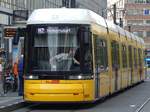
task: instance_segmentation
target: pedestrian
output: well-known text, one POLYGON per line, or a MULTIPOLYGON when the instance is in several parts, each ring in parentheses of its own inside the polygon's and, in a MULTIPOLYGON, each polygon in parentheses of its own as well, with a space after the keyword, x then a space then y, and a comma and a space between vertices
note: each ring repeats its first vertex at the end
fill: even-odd
POLYGON ((18 88, 19 86, 18 91, 18 95, 21 96, 23 95, 23 56, 22 54, 19 60, 18 65, 19 76, 18 77, 19 81, 18 88))
POLYGON ((9 84, 8 81, 9 79, 8 78, 10 73, 11 67, 9 62, 6 66, 5 71, 3 78, 3 84, 4 96, 6 96, 6 92, 7 94, 9 87, 8 89, 9 84))
POLYGON ((18 86, 18 63, 16 61, 13 66, 13 70, 14 80, 14 84, 13 91, 15 92, 17 90, 18 86))
MULTIPOLYGON (((0 85, 2 85, 2 64, 0 62, 0 85)), ((0 90, 0 92, 0 97, 2 94, 0 90)))
POLYGON ((0 82, 2 82, 2 74, 3 68, 2 67, 2 63, 0 63, 0 82))

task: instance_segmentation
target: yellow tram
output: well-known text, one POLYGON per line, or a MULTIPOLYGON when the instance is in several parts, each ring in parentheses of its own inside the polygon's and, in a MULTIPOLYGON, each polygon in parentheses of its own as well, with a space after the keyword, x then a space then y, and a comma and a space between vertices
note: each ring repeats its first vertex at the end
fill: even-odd
POLYGON ((112 94, 133 85, 138 83, 144 80, 144 65, 143 61, 144 53, 144 40, 130 33, 115 25, 111 22, 105 19, 93 12, 89 10, 85 9, 74 9, 60 8, 58 9, 39 9, 34 11, 29 18, 27 22, 27 36, 25 39, 25 71, 24 73, 25 77, 24 82, 24 100, 31 102, 92 102, 104 97, 112 94))

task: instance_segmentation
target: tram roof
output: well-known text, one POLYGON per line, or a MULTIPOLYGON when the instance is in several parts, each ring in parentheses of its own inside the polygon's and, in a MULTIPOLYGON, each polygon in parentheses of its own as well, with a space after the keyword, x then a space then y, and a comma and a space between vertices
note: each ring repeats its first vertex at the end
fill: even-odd
POLYGON ((65 8, 48 8, 46 9, 37 9, 33 11, 29 18, 27 22, 28 26, 30 24, 89 24, 94 23, 104 27, 108 27, 108 29, 118 33, 124 36, 128 36, 126 37, 131 38, 134 40, 138 41, 140 43, 144 44, 144 43, 143 39, 139 38, 131 33, 114 24, 113 22, 106 20, 105 19, 94 12, 87 9, 83 9, 65 8))
POLYGON ((27 22, 27 24, 63 24, 67 23, 78 24, 90 24, 92 22, 99 24, 105 27, 106 27, 106 24, 104 18, 103 18, 95 13, 89 10, 85 9, 76 9, 70 8, 72 9, 64 8, 50 8, 48 9, 40 9, 34 10, 30 17, 29 18, 27 22))

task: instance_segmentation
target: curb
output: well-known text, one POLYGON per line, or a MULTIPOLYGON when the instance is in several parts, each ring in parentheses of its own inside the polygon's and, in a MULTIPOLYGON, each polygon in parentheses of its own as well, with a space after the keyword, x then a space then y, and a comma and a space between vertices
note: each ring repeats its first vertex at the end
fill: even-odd
POLYGON ((5 106, 1 106, 0 108, 0 112, 10 112, 17 109, 21 108, 25 106, 27 106, 27 104, 23 101, 19 102, 15 102, 11 104, 5 106))

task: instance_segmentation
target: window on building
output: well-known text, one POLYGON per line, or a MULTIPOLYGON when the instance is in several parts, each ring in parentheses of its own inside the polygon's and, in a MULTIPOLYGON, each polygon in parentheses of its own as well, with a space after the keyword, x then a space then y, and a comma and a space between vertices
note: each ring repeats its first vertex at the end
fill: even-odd
POLYGON ((150 44, 145 44, 146 49, 147 48, 150 48, 150 44))
POLYGON ((107 41, 100 38, 99 39, 97 35, 94 35, 95 39, 95 57, 96 63, 95 61, 96 64, 97 72, 100 72, 102 70, 106 70, 108 66, 108 62, 107 49, 107 41))
POLYGON ((144 15, 150 15, 150 9, 144 9, 143 12, 144 15))
POLYGON ((128 3, 150 3, 150 0, 128 0, 128 3))
POLYGON ((146 3, 150 3, 150 0, 146 0, 146 3))
POLYGON ((134 32, 132 33, 140 37, 143 37, 143 32, 141 31, 136 31, 138 32, 134 32))
POLYGON ((129 0, 126 2, 131 3, 135 3, 135 0, 129 0))
POLYGON ((127 15, 143 15, 143 10, 141 9, 142 10, 138 9, 131 9, 127 10, 127 15))
POLYGON ((136 25, 143 24, 143 20, 128 20, 127 23, 128 24, 136 25))
POLYGON ((150 37, 150 31, 147 31, 146 34, 147 37, 150 37))
POLYGON ((135 3, 146 3, 146 0, 135 0, 135 3))
POLYGON ((150 20, 146 20, 146 23, 150 24, 150 20))

